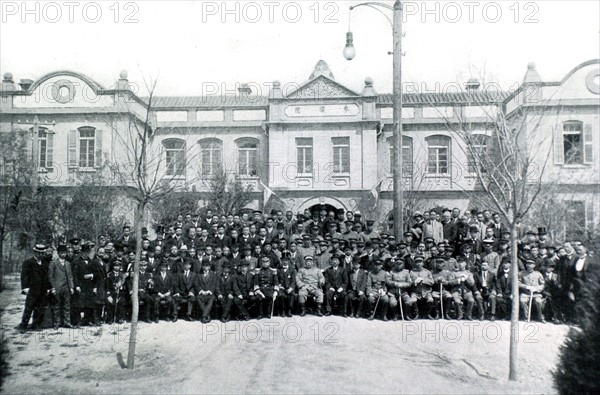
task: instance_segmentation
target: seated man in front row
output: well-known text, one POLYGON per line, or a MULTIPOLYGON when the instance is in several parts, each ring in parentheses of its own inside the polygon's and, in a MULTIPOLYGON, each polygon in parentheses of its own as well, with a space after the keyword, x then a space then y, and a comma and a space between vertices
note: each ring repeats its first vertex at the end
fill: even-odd
POLYGON ((305 303, 309 295, 316 297, 317 308, 316 315, 320 317, 322 314, 321 308, 323 301, 323 293, 322 288, 325 282, 325 280, 321 270, 313 266, 314 258, 310 255, 304 257, 304 267, 299 270, 296 277, 296 283, 299 290, 298 293, 300 309, 300 315, 305 317, 306 313, 305 303))

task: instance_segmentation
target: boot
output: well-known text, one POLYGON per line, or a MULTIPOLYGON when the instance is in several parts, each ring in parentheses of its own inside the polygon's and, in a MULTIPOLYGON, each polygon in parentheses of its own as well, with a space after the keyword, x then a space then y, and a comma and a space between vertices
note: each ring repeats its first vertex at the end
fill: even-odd
POLYGON ((322 317, 323 315, 321 308, 322 304, 317 304, 317 307, 316 314, 318 317, 322 317))
POLYGON ((300 316, 303 317, 306 315, 306 311, 305 304, 301 303, 300 306, 300 316))
POLYGON ((457 320, 462 320, 463 318, 463 308, 462 304, 458 304, 456 307, 457 311, 457 320))

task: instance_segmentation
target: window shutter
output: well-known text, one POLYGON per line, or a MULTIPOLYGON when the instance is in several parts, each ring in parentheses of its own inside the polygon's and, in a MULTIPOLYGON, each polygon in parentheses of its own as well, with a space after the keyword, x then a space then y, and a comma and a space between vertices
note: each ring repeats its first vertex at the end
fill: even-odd
POLYGON ((563 139, 562 128, 556 128, 554 130, 553 136, 554 142, 554 162, 556 165, 560 165, 564 164, 564 144, 563 139))
POLYGON ((53 146, 54 134, 52 133, 47 133, 46 136, 46 168, 52 168, 53 166, 53 146))
POLYGON ((584 163, 589 164, 593 163, 593 140, 592 125, 587 123, 584 127, 583 137, 584 149, 584 163))
POLYGON ((94 158, 95 162, 95 167, 98 168, 102 166, 103 157, 102 144, 102 130, 100 130, 96 129, 95 134, 95 154, 94 158))
POLYGON ((588 202, 585 208, 585 214, 586 212, 585 221, 585 227, 586 231, 589 229, 591 229, 594 223, 594 206, 593 201, 589 201, 591 202, 588 202))
POLYGON ((77 130, 70 130, 68 136, 68 168, 77 168, 77 130))

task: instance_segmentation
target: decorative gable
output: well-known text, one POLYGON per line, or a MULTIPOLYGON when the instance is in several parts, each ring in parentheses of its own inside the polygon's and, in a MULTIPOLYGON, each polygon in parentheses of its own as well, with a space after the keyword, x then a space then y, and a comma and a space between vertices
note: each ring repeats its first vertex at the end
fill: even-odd
POLYGON ((321 75, 308 82, 287 96, 288 98, 319 99, 337 97, 356 97, 361 96, 355 92, 332 80, 324 75, 321 75))

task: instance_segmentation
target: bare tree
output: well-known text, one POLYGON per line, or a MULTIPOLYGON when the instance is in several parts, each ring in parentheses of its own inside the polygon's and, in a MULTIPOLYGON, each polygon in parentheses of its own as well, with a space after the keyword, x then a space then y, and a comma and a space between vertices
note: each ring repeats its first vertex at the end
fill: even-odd
MULTIPOLYGON (((531 209, 544 189, 544 176, 550 155, 551 144, 547 144, 553 137, 541 128, 550 118, 552 109, 538 101, 537 111, 528 112, 522 106, 509 113, 499 104, 496 111, 478 103, 484 111, 487 122, 472 122, 460 114, 458 121, 446 118, 447 129, 459 139, 462 153, 466 156, 468 170, 475 179, 474 189, 464 189, 464 192, 480 205, 492 208, 500 214, 511 233, 512 292, 510 350, 509 357, 509 380, 513 381, 517 379, 517 355, 519 308, 518 223, 531 209), (485 145, 481 138, 487 139, 485 145)), ((463 163, 464 156, 456 162, 463 163)))
POLYGON ((229 174, 224 167, 219 167, 211 177, 201 179, 208 191, 206 202, 208 207, 218 212, 225 213, 230 213, 237 212, 253 201, 252 194, 253 189, 252 185, 244 185, 238 174, 229 174))

